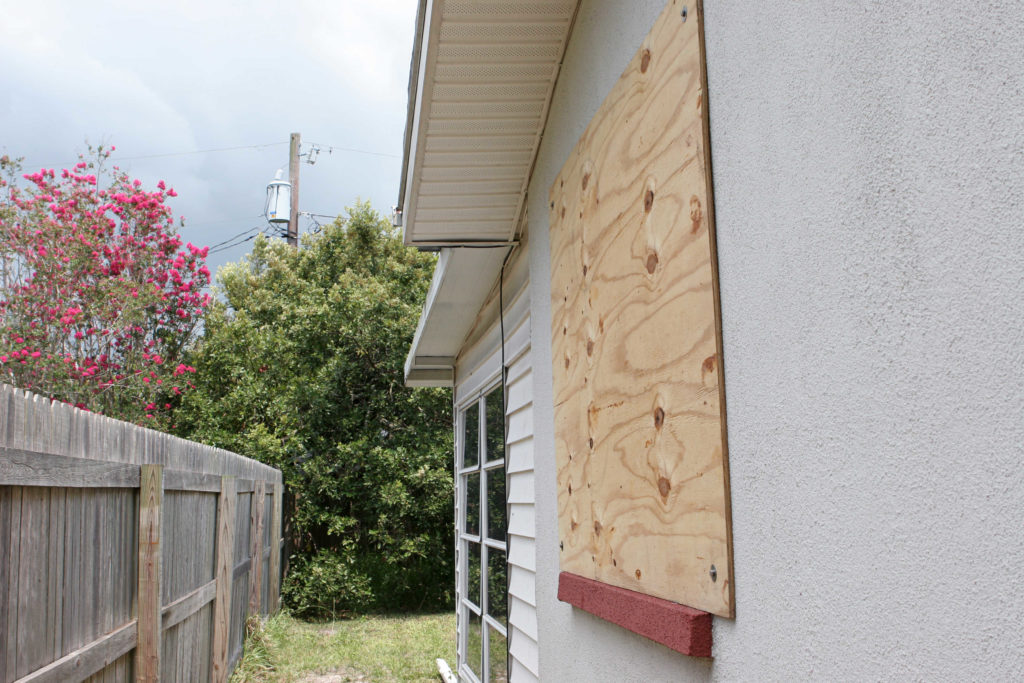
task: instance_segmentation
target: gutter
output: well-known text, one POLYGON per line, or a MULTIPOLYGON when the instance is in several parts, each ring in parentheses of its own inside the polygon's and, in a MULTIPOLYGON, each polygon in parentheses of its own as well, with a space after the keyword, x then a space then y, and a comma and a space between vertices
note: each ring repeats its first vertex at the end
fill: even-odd
POLYGON ((420 0, 417 13, 415 34, 413 43, 409 75, 406 126, 404 135, 403 158, 398 199, 396 204, 398 215, 398 226, 402 225, 401 217, 404 206, 411 146, 413 135, 414 117, 419 89, 419 78, 426 9, 428 0, 420 0))
POLYGON ((442 250, 438 257, 430 285, 422 309, 412 343, 404 364, 404 380, 407 387, 454 387, 455 357, 427 357, 417 356, 416 351, 419 348, 430 311, 446 276, 448 263, 451 257, 451 252, 442 250))

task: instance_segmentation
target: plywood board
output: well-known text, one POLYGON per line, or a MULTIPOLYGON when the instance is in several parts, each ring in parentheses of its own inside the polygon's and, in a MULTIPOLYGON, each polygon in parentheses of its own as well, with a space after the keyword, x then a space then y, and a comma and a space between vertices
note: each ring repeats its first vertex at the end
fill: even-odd
POLYGON ((668 5, 576 145, 550 190, 552 341, 561 570, 727 617, 734 614, 729 496, 720 327, 700 5, 674 0, 668 5))

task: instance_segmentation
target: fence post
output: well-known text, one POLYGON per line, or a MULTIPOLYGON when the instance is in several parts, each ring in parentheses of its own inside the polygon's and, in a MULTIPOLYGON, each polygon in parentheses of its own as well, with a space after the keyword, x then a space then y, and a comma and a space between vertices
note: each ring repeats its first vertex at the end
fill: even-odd
POLYGON ((161 628, 161 513, 163 493, 163 467, 158 465, 141 465, 140 485, 138 568, 138 596, 136 670, 136 680, 141 683, 154 683, 160 680, 161 628))
POLYGON ((260 616, 262 589, 263 545, 263 524, 265 504, 266 482, 262 480, 256 480, 254 484, 254 493, 251 499, 250 513, 251 545, 250 586, 247 616, 260 616))
POLYGON ((212 679, 216 683, 223 683, 227 681, 229 660, 231 610, 236 498, 234 476, 222 476, 217 515, 216 566, 216 586, 214 610, 212 679))
POLYGON ((273 505, 270 544, 271 552, 268 570, 269 576, 268 605, 268 612, 273 613, 279 609, 279 604, 281 577, 280 565, 281 555, 281 534, 283 503, 283 484, 275 484, 273 488, 273 505))

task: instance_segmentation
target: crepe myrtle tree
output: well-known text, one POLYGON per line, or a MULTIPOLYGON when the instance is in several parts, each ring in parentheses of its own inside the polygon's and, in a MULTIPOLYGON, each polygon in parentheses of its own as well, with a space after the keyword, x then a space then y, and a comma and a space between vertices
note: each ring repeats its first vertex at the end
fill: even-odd
POLYGON ((172 211, 165 202, 177 194, 161 180, 153 191, 115 166, 108 171, 104 166, 115 147, 93 149, 69 170, 42 169, 18 177, 19 163, 5 156, 0 159, 0 314, 0 375, 5 382, 106 415, 153 427, 167 427, 172 398, 190 388, 194 368, 182 362, 183 353, 198 331, 211 296, 203 292, 211 276, 205 264, 207 249, 183 243, 176 233, 172 211))

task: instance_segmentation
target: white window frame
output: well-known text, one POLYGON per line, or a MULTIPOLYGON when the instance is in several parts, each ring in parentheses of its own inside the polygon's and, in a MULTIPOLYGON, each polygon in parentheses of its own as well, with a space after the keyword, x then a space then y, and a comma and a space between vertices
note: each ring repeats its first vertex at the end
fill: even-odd
MULTIPOLYGON (((505 558, 507 573, 508 551, 508 534, 506 529, 505 540, 496 540, 489 538, 487 501, 488 479, 492 472, 500 468, 504 472, 506 497, 505 506, 506 527, 508 519, 508 485, 506 463, 505 407, 508 396, 502 395, 502 458, 487 461, 486 446, 487 442, 486 397, 497 389, 505 393, 499 372, 485 382, 482 387, 463 397, 456 406, 456 493, 458 502, 456 524, 456 559, 459 579, 456 587, 458 632, 457 653, 458 671, 461 678, 476 683, 485 683, 490 669, 490 653, 488 627, 492 628, 505 639, 507 659, 508 653, 508 627, 489 614, 488 578, 490 553, 494 551, 501 552, 505 558), (471 613, 481 619, 480 639, 483 652, 481 664, 482 679, 477 677, 467 663, 469 627, 467 616, 471 613), (476 493, 478 497, 479 535, 466 533, 466 506, 468 492, 463 478, 479 472, 480 478, 476 493), (467 411, 475 404, 477 411, 477 461, 475 465, 465 467, 465 426, 467 411), (468 596, 469 561, 473 559, 480 561, 480 605, 475 604, 468 596), (476 558, 469 557, 469 542, 478 544, 480 551, 476 558)), ((506 585, 506 622, 508 618, 508 598, 506 585)))

